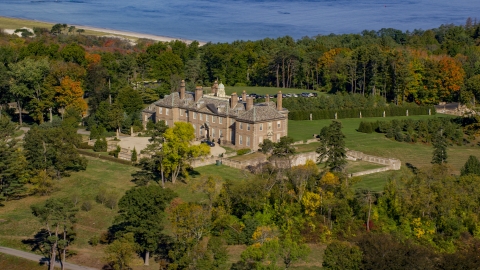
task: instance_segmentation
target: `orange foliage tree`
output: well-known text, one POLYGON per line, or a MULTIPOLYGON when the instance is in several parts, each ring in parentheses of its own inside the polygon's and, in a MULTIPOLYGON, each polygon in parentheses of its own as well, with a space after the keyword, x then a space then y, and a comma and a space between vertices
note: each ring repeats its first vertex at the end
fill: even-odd
POLYGON ((465 73, 462 67, 460 62, 450 57, 445 57, 441 58, 439 62, 440 71, 441 85, 439 93, 439 97, 444 100, 449 100, 452 98, 452 94, 459 91, 463 84, 465 73))
POLYGON ((56 100, 61 107, 70 108, 74 108, 81 112, 84 117, 88 107, 86 102, 83 98, 84 91, 83 90, 80 82, 73 81, 68 75, 61 81, 60 86, 55 86, 56 96, 56 100))

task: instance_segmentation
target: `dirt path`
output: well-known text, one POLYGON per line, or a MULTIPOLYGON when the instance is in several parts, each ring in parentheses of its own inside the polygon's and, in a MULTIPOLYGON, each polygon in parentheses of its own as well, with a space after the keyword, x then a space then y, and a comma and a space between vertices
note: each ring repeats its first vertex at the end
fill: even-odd
MULTIPOLYGON (((48 259, 42 256, 18 250, 0 246, 0 252, 3 253, 15 256, 34 261, 48 263, 48 259)), ((95 270, 95 268, 92 268, 84 266, 77 265, 66 262, 65 265, 65 269, 76 270, 95 270)), ((57 260, 56 265, 56 266, 60 268, 61 266, 59 262, 57 260)))

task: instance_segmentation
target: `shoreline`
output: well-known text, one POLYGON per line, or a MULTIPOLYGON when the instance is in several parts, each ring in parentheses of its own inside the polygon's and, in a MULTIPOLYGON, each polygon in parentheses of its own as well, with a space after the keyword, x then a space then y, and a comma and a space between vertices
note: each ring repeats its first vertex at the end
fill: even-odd
MULTIPOLYGON (((167 42, 177 40, 185 42, 187 44, 189 44, 195 40, 193 40, 173 37, 156 35, 142 33, 129 31, 111 29, 98 27, 81 25, 75 24, 69 24, 69 26, 74 26, 78 29, 82 29, 91 31, 96 32, 100 34, 106 34, 102 36, 111 36, 111 35, 129 39, 133 38, 138 39, 142 38, 157 41, 167 42)), ((57 23, 32 19, 28 19, 16 17, 0 16, 0 19, 5 19, 14 20, 18 22, 18 23, 23 22, 38 23, 51 25, 55 25, 57 23)), ((205 45, 207 42, 197 40, 200 46, 205 45)), ((1 27, 1 23, 0 21, 0 29, 1 27)))

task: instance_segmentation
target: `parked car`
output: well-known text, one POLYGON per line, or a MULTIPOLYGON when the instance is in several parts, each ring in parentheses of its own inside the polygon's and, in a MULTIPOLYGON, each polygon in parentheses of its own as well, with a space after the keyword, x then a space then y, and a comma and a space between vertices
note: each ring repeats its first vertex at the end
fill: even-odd
POLYGON ((285 94, 286 97, 292 97, 292 94, 290 93, 285 94))
POLYGON ((202 140, 201 143, 209 145, 210 147, 214 147, 215 145, 215 143, 211 141, 207 140, 202 140))
POLYGON ((304 98, 310 97, 310 93, 307 93, 305 92, 301 94, 301 97, 306 97, 304 98))

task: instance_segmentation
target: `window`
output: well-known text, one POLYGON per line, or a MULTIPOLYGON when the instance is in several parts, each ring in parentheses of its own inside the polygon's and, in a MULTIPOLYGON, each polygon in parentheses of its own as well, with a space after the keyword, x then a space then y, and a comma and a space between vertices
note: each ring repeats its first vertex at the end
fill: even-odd
POLYGON ((280 134, 278 132, 277 137, 277 141, 280 141, 280 134))
POLYGON ((168 114, 169 116, 169 109, 167 107, 165 111, 167 116, 168 114))
POLYGON ((250 137, 246 137, 246 145, 249 146, 250 146, 250 137))
POLYGON ((193 112, 193 119, 196 119, 197 115, 197 113, 195 112, 193 112))
POLYGON ((242 135, 239 135, 239 143, 241 146, 243 142, 242 135))
POLYGON ((185 110, 185 115, 188 116, 188 110, 185 110))
POLYGON ((180 116, 183 116, 183 110, 180 109, 180 116))
POLYGON ((268 124, 268 130, 271 130, 272 128, 272 124, 270 121, 268 124))
POLYGON ((163 108, 161 107, 158 108, 159 114, 162 114, 163 112, 163 108))
POLYGON ((215 129, 212 128, 212 138, 215 138, 215 129))
POLYGON ((165 125, 168 126, 168 121, 165 121, 165 125))
POLYGON ((219 117, 219 123, 222 124, 223 120, 223 118, 221 117, 219 117))
POLYGON ((250 130, 250 124, 247 124, 247 130, 250 130))
POLYGON ((215 123, 215 116, 212 116, 212 123, 215 123))
POLYGON ((148 121, 148 115, 144 115, 144 121, 148 121))
POLYGON ((200 120, 203 120, 203 116, 200 112, 199 117, 200 115, 200 120))
POLYGON ((223 137, 223 133, 221 129, 219 131, 219 138, 223 137))
POLYGON ((280 128, 281 124, 281 121, 277 121, 277 128, 280 128))
POLYGON ((259 136, 259 144, 262 143, 263 143, 263 136, 259 136))
POLYGON ((205 118, 206 122, 210 122, 209 121, 208 118, 209 120, 209 115, 205 115, 205 118))
POLYGON ((264 123, 260 124, 260 129, 259 127, 260 131, 263 131, 263 124, 264 123))
POLYGON ((240 123, 239 126, 240 130, 244 129, 243 128, 243 123, 240 123))

